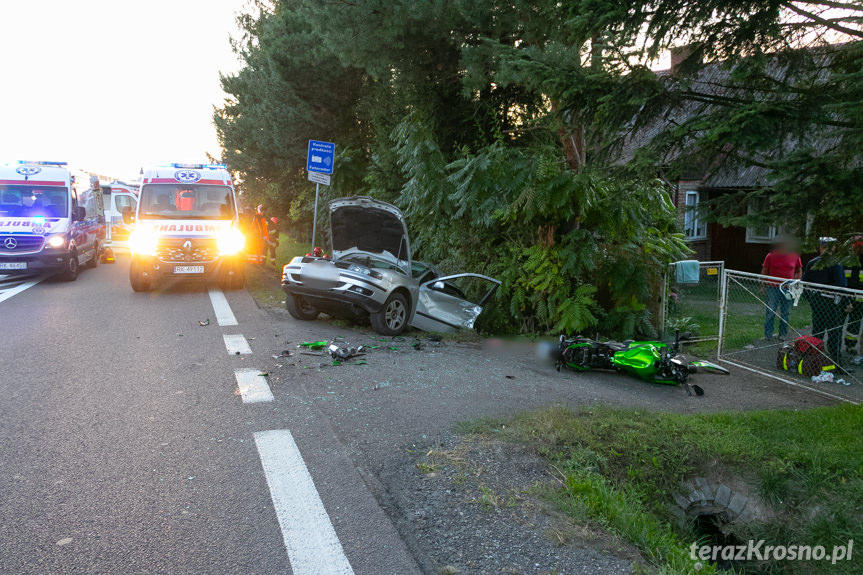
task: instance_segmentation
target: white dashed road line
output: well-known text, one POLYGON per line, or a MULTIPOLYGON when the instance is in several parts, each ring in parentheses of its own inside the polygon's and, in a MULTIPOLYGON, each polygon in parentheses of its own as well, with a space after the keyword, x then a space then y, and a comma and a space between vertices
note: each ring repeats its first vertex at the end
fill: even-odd
POLYGON ((239 369, 234 371, 238 387, 241 395, 243 403, 252 403, 271 402, 274 398, 264 373, 256 369, 239 369))
POLYGON ((222 336, 228 353, 232 355, 243 354, 251 354, 252 351, 247 341, 243 335, 239 334, 233 334, 229 335, 227 334, 222 336))
POLYGON ((34 278, 22 278, 23 283, 18 283, 13 277, 3 276, 3 281, 0 285, 0 303, 34 286, 45 279, 47 276, 42 276, 34 278))
POLYGON ((273 430, 255 433, 255 439, 288 555, 293 575, 353 575, 353 570, 348 561, 293 437, 288 430, 273 430))
POLYGON ((216 317, 219 326, 236 326, 238 323, 223 292, 216 288, 209 288, 209 295, 216 317))

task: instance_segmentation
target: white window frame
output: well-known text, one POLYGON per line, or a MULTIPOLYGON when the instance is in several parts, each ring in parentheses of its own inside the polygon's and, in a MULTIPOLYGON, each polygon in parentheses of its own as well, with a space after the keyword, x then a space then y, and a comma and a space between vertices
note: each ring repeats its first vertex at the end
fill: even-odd
MULTIPOLYGON (((746 230, 745 242, 750 243, 763 244, 772 243, 777 236, 783 233, 783 229, 778 226, 769 226, 767 229, 767 235, 759 235, 756 228, 752 227, 747 227, 746 230)), ((752 202, 747 204, 747 211, 748 215, 753 215, 757 213, 757 209, 753 207, 752 202)))
POLYGON ((695 241, 707 239, 707 227, 701 220, 698 215, 698 208, 700 201, 700 191, 695 190, 685 191, 684 231, 684 236, 686 241, 695 241), (694 198, 694 202, 690 204, 690 198, 694 198))

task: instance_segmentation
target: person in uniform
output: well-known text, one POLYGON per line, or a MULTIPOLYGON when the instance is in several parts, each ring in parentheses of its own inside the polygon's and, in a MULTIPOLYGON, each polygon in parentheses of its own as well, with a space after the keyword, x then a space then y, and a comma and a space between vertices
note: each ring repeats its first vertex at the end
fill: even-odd
POLYGON ((279 221, 277 217, 272 217, 267 220, 269 243, 268 243, 270 259, 270 263, 275 266, 276 264, 276 252, 279 245, 280 230, 279 227, 279 221))
MULTIPOLYGON (((845 351, 853 357, 852 363, 858 364, 863 363, 863 351, 859 346, 861 334, 861 324, 863 324, 863 296, 853 297, 844 311, 848 314, 848 321, 845 338, 845 351)), ((858 236, 854 238, 853 250, 857 260, 857 264, 845 269, 846 287, 857 290, 863 290, 863 236, 858 236)))
MULTIPOLYGON (((828 356, 838 365, 841 363, 841 347, 842 330, 845 317, 843 310, 847 303, 845 294, 823 290, 810 290, 806 293, 812 312, 812 335, 824 341, 828 356)), ((833 256, 837 239, 830 237, 820 237, 819 242, 819 255, 808 262, 803 273, 802 281, 829 287, 846 287, 844 268, 833 256)))

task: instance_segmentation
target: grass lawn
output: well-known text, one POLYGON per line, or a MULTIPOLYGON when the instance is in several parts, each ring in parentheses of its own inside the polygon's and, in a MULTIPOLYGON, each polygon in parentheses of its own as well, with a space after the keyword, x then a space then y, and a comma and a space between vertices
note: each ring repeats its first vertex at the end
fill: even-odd
MULTIPOLYGON (((771 545, 823 545, 829 550, 852 539, 863 542, 863 407, 842 405, 799 412, 779 411, 684 415, 602 408, 574 412, 557 407, 525 413, 508 420, 484 419, 462 425, 459 430, 464 433, 493 434, 497 438, 534 445, 548 461, 560 487, 544 493, 552 503, 577 521, 595 521, 637 547, 659 573, 692 573, 689 545, 700 537, 692 528, 676 527, 667 509, 682 481, 699 475, 735 477, 745 481, 771 511, 766 522, 726 526, 740 541, 764 539, 771 545)), ((860 573, 860 559, 833 564, 810 561, 737 565, 746 573, 803 574, 826 572, 847 574, 860 573)), ((707 565, 700 573, 711 572, 713 566, 707 565)))
POLYGON ((276 267, 248 264, 246 286, 255 299, 262 305, 266 307, 280 307, 286 295, 281 291, 280 280, 283 267, 294 257, 304 255, 312 250, 311 244, 294 242, 289 236, 281 233, 279 246, 276 253, 276 267))

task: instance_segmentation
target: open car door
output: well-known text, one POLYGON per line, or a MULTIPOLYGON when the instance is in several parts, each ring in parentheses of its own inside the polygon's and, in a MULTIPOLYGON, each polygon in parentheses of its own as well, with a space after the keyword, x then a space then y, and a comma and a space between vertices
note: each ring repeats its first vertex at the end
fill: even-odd
POLYGON ((411 325, 422 330, 441 332, 452 332, 462 328, 472 329, 476 319, 482 311, 483 307, 497 289, 501 282, 493 278, 477 274, 464 273, 437 278, 420 285, 416 310, 411 325))

